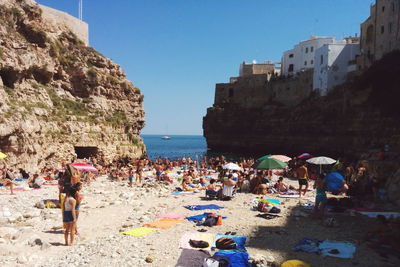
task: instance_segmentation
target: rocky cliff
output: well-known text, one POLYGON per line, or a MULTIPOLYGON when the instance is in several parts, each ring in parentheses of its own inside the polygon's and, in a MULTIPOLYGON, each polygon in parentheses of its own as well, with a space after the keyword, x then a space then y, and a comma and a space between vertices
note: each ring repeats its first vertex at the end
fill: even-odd
POLYGON ((224 104, 218 103, 208 109, 203 121, 203 128, 208 146, 212 151, 244 153, 249 153, 253 155, 278 154, 296 155, 306 152, 316 155, 324 155, 355 160, 362 158, 369 159, 369 163, 383 182, 387 181, 388 196, 400 206, 400 172, 398 164, 400 157, 400 106, 398 100, 400 96, 400 51, 396 51, 387 55, 381 60, 377 62, 363 74, 334 89, 325 97, 321 97, 312 93, 297 106, 289 107, 271 102, 262 107, 256 108, 246 108, 228 103, 224 104), (389 150, 384 161, 377 161, 376 153, 383 150, 385 144, 389 150))
POLYGON ((388 55, 378 62, 362 75, 335 89, 327 97, 321 97, 313 93, 299 104, 293 107, 277 104, 272 101, 262 107, 254 108, 246 108, 228 103, 224 104, 219 103, 208 109, 203 121, 204 135, 211 150, 217 151, 240 152, 249 152, 255 154, 275 153, 295 155, 304 152, 336 156, 351 155, 356 156, 366 151, 382 149, 385 144, 390 145, 392 151, 400 151, 400 121, 399 117, 400 109, 398 104, 400 77, 400 68, 398 62, 400 58, 400 52, 396 51, 388 55))
POLYGON ((127 78, 121 67, 99 53, 91 47, 85 46, 68 28, 49 23, 42 18, 42 9, 32 0, 0 0, 0 150, 9 156, 4 162, 9 166, 19 166, 33 170, 45 164, 68 158, 76 154, 75 148, 79 147, 81 153, 85 154, 97 152, 111 159, 122 156, 137 157, 146 151, 139 134, 144 125, 143 95, 127 78))

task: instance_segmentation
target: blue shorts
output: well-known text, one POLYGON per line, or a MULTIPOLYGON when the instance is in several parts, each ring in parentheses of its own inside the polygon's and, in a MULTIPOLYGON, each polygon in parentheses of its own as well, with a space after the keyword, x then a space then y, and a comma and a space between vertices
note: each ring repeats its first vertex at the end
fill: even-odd
POLYGON ((63 216, 64 214, 63 219, 63 221, 64 223, 68 223, 73 222, 73 218, 72 211, 64 211, 63 216))
POLYGON ((128 178, 130 182, 132 182, 134 177, 132 176, 131 176, 128 178))
POLYGON ((157 175, 161 175, 161 172, 157 171, 156 174, 157 175))

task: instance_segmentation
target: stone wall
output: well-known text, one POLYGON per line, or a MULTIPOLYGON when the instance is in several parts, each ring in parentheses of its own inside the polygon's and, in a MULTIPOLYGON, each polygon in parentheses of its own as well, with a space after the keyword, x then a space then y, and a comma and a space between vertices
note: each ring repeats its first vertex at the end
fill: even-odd
POLYGON ((89 45, 89 27, 87 23, 83 21, 64 12, 42 5, 39 5, 42 10, 42 15, 43 19, 47 20, 47 22, 54 25, 54 26, 59 25, 61 26, 61 29, 66 27, 70 29, 79 39, 83 41, 85 45, 89 45))

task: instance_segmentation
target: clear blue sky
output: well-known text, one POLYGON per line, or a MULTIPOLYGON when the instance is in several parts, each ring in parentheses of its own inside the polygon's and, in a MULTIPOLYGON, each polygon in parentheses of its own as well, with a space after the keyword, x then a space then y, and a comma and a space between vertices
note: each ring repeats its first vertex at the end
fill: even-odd
MULTIPOLYGON (((359 33, 360 24, 369 17, 369 5, 375 1, 368 0, 206 0, 83 0, 84 12, 84 20, 89 24, 90 44, 99 51, 122 66, 128 77, 145 94, 146 127, 142 130, 142 134, 165 134, 168 128, 168 134, 202 134, 202 118, 206 113, 206 109, 213 105, 215 84, 229 81, 229 77, 237 76, 240 62, 256 60, 260 62, 267 60, 279 61, 283 51, 290 49, 299 41, 307 39, 312 35, 342 37, 359 33)), ((40 3, 78 16, 78 0, 36 0, 40 3)))

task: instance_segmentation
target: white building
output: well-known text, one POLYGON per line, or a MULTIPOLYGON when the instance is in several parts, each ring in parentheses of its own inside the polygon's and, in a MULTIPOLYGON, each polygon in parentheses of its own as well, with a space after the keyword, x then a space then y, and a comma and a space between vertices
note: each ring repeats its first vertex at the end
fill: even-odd
POLYGON ((287 76, 293 75, 303 70, 307 69, 314 68, 315 62, 315 51, 321 47, 326 44, 341 43, 347 43, 343 40, 338 41, 333 37, 318 37, 313 36, 309 40, 303 41, 296 45, 295 45, 293 49, 287 51, 283 53, 281 71, 282 75, 287 76))
POLYGON ((329 90, 336 86, 345 82, 347 78, 348 73, 356 70, 356 58, 360 53, 360 48, 359 43, 333 43, 329 44, 326 44, 319 48, 315 52, 314 68, 313 83, 313 90, 319 90, 321 95, 326 95, 329 90))

